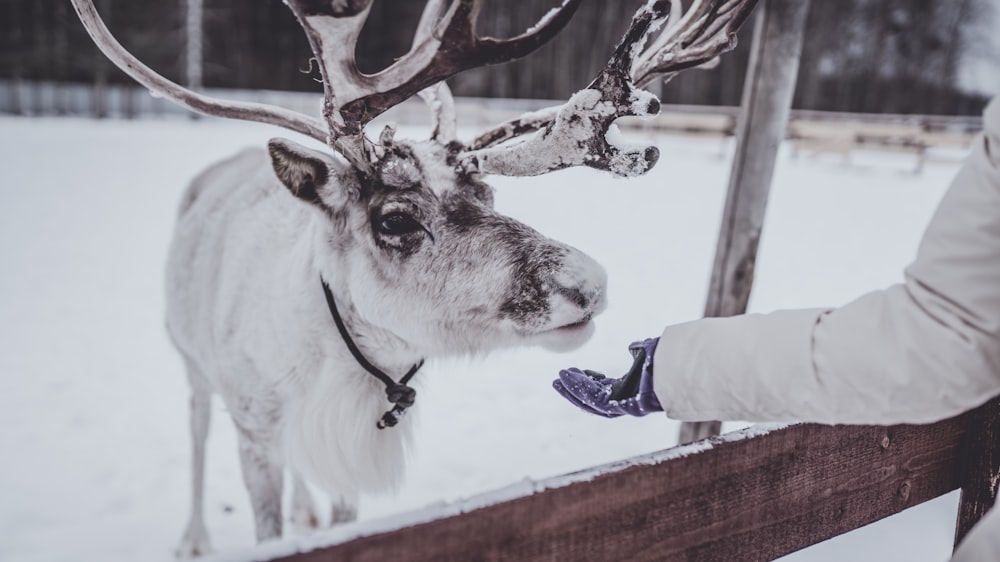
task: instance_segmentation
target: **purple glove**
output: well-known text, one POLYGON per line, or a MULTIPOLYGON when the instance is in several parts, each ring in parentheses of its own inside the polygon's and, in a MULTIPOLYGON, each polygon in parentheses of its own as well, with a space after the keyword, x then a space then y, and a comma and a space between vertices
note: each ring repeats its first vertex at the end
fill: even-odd
POLYGON ((622 415, 641 416, 654 412, 662 412, 663 410, 653 388, 653 357, 658 341, 658 337, 630 344, 629 350, 634 359, 633 365, 627 373, 618 379, 612 379, 599 372, 572 368, 560 371, 558 380, 553 381, 553 387, 566 399, 586 412, 610 418, 618 417, 622 415))

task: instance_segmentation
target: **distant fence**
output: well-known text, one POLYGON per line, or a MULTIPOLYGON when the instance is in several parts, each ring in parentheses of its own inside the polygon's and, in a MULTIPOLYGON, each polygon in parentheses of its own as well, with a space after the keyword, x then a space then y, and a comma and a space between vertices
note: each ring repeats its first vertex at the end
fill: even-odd
MULTIPOLYGON (((928 148, 944 146, 968 146, 982 126, 982 118, 977 116, 906 115, 836 113, 805 110, 792 110, 787 136, 796 151, 849 154, 852 149, 862 146, 909 152, 918 156, 917 167, 923 166, 928 148)), ((35 116, 79 116, 124 118, 184 116, 188 111, 165 99, 155 97, 142 88, 131 85, 95 85, 47 82, 8 81, 0 81, 0 114, 35 116)), ((724 138, 734 135, 739 107, 666 105, 660 115, 652 119, 625 118, 620 121, 625 127, 669 133, 724 138)), ((457 104, 460 125, 475 127, 499 123, 525 112, 560 103, 554 100, 459 98, 457 104)), ((318 116, 322 96, 317 93, 278 91, 223 90, 207 89, 205 93, 228 99, 263 102, 318 116)), ((403 124, 429 124, 429 113, 419 100, 412 100, 392 109, 383 118, 403 124)))
MULTIPOLYGON (((187 110, 166 99, 154 96, 140 86, 115 84, 107 85, 49 82, 36 82, 0 80, 0 114, 32 116, 64 116, 124 118, 182 116, 190 114, 187 110)), ((206 93, 224 98, 245 101, 255 101, 287 107, 304 113, 318 114, 321 98, 318 94, 302 92, 233 90, 207 89, 206 93)))

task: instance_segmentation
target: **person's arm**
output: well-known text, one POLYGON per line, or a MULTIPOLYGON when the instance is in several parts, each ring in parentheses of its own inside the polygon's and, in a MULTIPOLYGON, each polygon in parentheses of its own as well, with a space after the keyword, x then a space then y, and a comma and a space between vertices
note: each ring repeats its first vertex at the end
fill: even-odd
POLYGON ((796 420, 832 423, 871 423, 930 422, 961 413, 1000 393, 1000 100, 992 100, 984 116, 984 133, 951 185, 923 237, 915 262, 907 268, 905 283, 865 295, 840 309, 784 311, 771 314, 701 320, 665 328, 654 356, 654 390, 668 417, 684 420, 732 419, 751 420, 796 420))

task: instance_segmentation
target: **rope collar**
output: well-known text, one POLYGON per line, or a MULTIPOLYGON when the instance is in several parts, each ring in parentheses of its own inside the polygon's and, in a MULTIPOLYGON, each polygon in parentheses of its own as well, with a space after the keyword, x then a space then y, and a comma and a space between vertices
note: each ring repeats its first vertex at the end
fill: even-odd
POLYGON ((332 293, 327 283, 320 277, 321 282, 328 307, 344 342, 355 359, 363 368, 386 386, 387 399, 394 404, 393 408, 385 413, 375 425, 380 429, 395 426, 405 413, 407 409, 415 402, 416 391, 407 384, 421 367, 425 364, 423 359, 413 365, 397 384, 391 377, 368 361, 358 348, 349 334, 338 310, 332 293))

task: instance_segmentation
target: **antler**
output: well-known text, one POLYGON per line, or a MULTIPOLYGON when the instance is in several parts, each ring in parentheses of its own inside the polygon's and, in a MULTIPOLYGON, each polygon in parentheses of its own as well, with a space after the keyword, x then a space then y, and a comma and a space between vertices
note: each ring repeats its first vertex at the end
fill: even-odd
POLYGON ((137 59, 118 42, 105 25, 98 14, 92 0, 70 0, 88 33, 105 56, 132 78, 151 91, 161 95, 190 110, 207 115, 266 123, 286 128, 325 142, 328 136, 322 123, 318 120, 299 113, 271 105, 224 100, 200 94, 185 88, 163 77, 137 59))
POLYGON ((605 67, 587 88, 576 93, 563 105, 520 116, 480 135, 462 154, 462 163, 468 170, 512 176, 530 176, 580 165, 606 170, 623 177, 640 175, 652 168, 660 155, 654 146, 630 146, 620 140, 614 121, 621 116, 655 115, 659 110, 659 102, 652 94, 638 88, 657 78, 668 80, 682 70, 703 64, 736 46, 735 34, 756 4, 756 0, 695 0, 687 12, 683 12, 680 0, 649 1, 637 11, 628 30, 605 67), (639 52, 649 37, 663 25, 665 30, 644 52, 639 52), (530 133, 535 133, 520 143, 503 144, 530 133))
POLYGON ((633 81, 641 88, 659 77, 667 81, 684 69, 705 65, 736 46, 736 33, 756 6, 756 0, 730 0, 726 1, 696 0, 686 12, 682 11, 680 0, 671 0, 670 17, 662 33, 637 59, 632 72, 633 81))
POLYGON ((373 75, 362 74, 357 68, 354 54, 358 37, 374 0, 286 0, 306 34, 319 65, 324 85, 323 123, 302 114, 272 106, 221 100, 192 92, 163 77, 139 61, 118 43, 100 19, 91 0, 71 0, 87 31, 109 59, 144 86, 189 109, 203 114, 275 124, 324 141, 364 172, 381 156, 382 148, 365 137, 364 126, 373 118, 422 90, 469 68, 506 62, 529 54, 557 35, 570 20, 582 0, 565 0, 525 33, 508 39, 498 39, 477 36, 475 28, 482 0, 452 0, 448 4, 443 0, 430 0, 425 8, 411 50, 383 71, 373 75))

